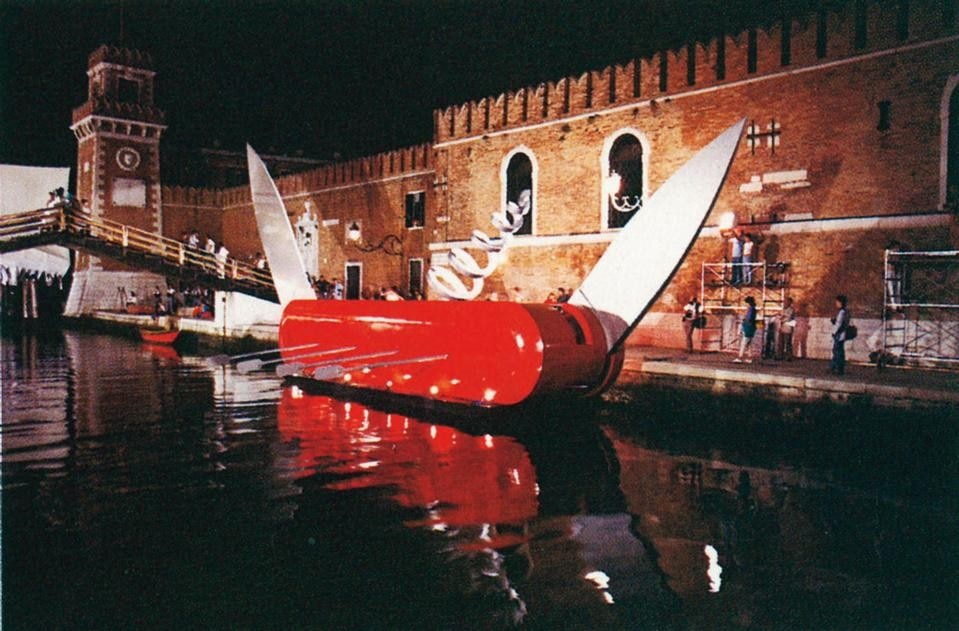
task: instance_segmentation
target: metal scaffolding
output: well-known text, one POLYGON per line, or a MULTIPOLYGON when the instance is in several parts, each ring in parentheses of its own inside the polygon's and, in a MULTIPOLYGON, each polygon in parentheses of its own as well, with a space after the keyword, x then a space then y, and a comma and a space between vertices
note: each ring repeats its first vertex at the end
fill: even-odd
MULTIPOLYGON (((701 273, 700 301, 707 316, 706 326, 701 330, 700 347, 702 351, 737 351, 741 334, 740 315, 746 311, 745 296, 751 296, 756 300, 757 322, 764 324, 782 311, 789 279, 789 263, 784 262, 772 263, 765 262, 737 264, 741 269, 741 282, 733 282, 734 276, 733 272, 734 264, 728 262, 703 263, 701 273)), ((760 331, 764 337, 767 330, 764 326, 760 331)))
POLYGON ((885 364, 919 364, 933 366, 940 365, 954 368, 959 366, 959 251, 901 251, 897 249, 886 249, 884 259, 884 294, 882 314, 881 341, 877 363, 880 368, 885 364))

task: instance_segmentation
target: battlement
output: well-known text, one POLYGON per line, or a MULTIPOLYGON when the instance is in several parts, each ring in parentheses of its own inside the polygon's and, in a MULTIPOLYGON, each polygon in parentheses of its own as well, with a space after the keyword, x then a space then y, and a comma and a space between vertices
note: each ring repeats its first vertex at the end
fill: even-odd
MULTIPOLYGON (((327 165, 311 170, 279 177, 275 181, 281 196, 286 197, 333 188, 368 182, 425 171, 433 170, 433 159, 432 144, 426 143, 356 159, 327 165)), ((221 190, 178 186, 164 186, 161 191, 164 205, 204 206, 220 208, 250 204, 251 200, 249 186, 240 186, 221 190)))
POLYGON ((116 101, 104 96, 98 96, 73 109, 72 118, 74 124, 91 115, 96 115, 122 119, 127 119, 159 125, 164 125, 165 113, 156 107, 124 102, 116 101))
POLYGON ((110 63, 142 69, 150 70, 154 69, 152 56, 148 53, 137 50, 107 45, 102 45, 91 53, 88 58, 88 68, 93 68, 100 63, 110 63))
POLYGON ((214 189, 163 185, 161 189, 161 198, 163 206, 177 206, 200 207, 222 209, 222 203, 223 191, 214 189))
POLYGON ((766 28, 756 28, 704 42, 692 42, 677 49, 659 52, 651 56, 518 90, 434 111, 434 142, 438 143, 605 109, 619 105, 659 98, 802 67, 806 67, 957 34, 957 0, 905 0, 901 2, 878 2, 874 0, 852 0, 834 11, 827 10, 783 21, 766 28))
POLYGON ((276 180, 277 188, 283 196, 388 178, 433 168, 432 146, 426 143, 342 162, 333 163, 315 169, 281 177, 276 180))

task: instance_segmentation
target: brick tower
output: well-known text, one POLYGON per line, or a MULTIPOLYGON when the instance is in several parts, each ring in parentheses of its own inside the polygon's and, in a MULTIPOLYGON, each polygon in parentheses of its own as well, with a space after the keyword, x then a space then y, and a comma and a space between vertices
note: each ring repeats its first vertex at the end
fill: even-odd
MULTIPOLYGON (((76 191, 78 199, 87 200, 94 219, 107 219, 159 234, 162 229, 159 143, 164 128, 164 113, 154 106, 154 75, 151 56, 140 51, 103 45, 94 51, 88 61, 88 99, 74 110, 71 128, 78 142, 76 191)), ((100 309, 117 307, 121 289, 145 297, 155 284, 163 285, 163 279, 153 274, 133 271, 115 262, 79 255, 77 261, 74 284, 66 311, 68 315, 78 315, 100 309)))

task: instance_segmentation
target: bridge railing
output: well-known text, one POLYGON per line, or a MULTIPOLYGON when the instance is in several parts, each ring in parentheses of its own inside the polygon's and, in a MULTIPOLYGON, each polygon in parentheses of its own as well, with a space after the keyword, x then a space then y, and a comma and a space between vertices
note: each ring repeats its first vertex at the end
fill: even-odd
POLYGON ((0 239, 16 239, 32 237, 47 232, 57 232, 70 235, 76 239, 91 239, 97 242, 110 244, 158 258, 172 265, 225 279, 266 288, 273 288, 273 280, 269 271, 258 268, 252 264, 231 257, 219 258, 215 254, 145 230, 106 219, 95 219, 81 209, 64 204, 60 204, 52 207, 10 215, 0 216, 0 239))
POLYGON ((60 207, 52 207, 22 213, 7 215, 0 215, 0 239, 9 239, 33 236, 45 232, 62 230, 64 215, 60 207))

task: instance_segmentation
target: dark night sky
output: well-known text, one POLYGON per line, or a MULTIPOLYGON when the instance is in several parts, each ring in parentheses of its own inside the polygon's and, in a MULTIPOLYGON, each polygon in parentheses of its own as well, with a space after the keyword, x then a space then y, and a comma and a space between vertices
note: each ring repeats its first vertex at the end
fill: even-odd
POLYGON ((329 157, 335 152, 351 157, 430 140, 433 109, 625 61, 719 32, 736 32, 749 23, 772 23, 781 12, 800 13, 818 3, 814 0, 603 0, 450 1, 428 0, 225 1, 132 1, 68 2, 0 0, 0 162, 41 165, 73 165, 76 144, 69 130, 71 109, 86 100, 86 56, 102 43, 119 44, 123 14, 123 45, 152 53, 157 68, 157 104, 168 113, 164 144, 186 147, 211 146, 216 139, 225 148, 240 149, 247 140, 259 148, 293 154, 297 149, 312 157, 329 157))

